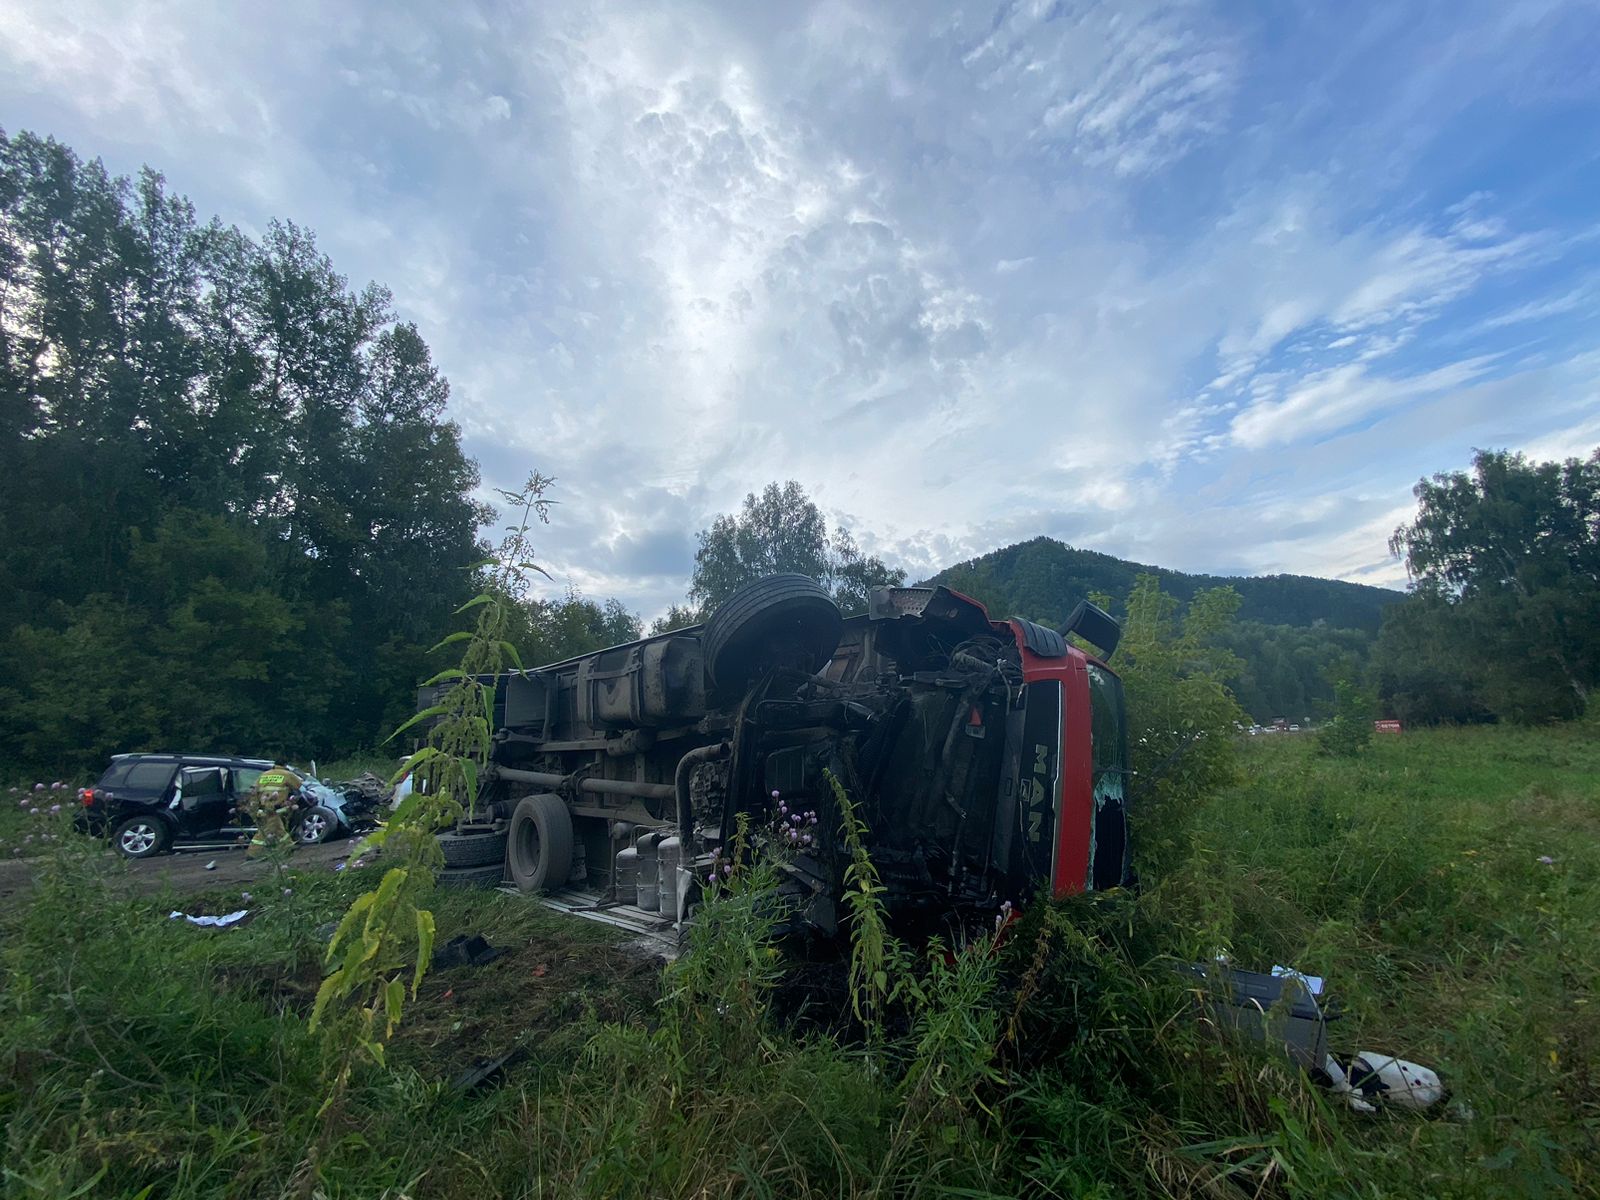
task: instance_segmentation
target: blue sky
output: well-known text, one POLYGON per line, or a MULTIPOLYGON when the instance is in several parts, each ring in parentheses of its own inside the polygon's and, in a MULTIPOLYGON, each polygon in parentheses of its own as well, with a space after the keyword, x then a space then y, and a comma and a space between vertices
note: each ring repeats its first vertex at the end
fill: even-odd
POLYGON ((697 530, 769 480, 796 478, 868 548, 918 574, 1034 534, 1196 572, 1305 572, 1396 585, 1405 577, 1384 546, 1420 475, 1464 465, 1477 445, 1559 457, 1600 446, 1600 11, 1593 3, 1281 4, 398 4, 258 5, 0 0, 0 125, 52 134, 121 172, 152 164, 201 209, 254 232, 276 215, 305 223, 351 281, 387 284, 453 382, 453 411, 489 484, 512 485, 535 467, 560 479, 543 554, 557 581, 654 615, 685 590, 697 530))

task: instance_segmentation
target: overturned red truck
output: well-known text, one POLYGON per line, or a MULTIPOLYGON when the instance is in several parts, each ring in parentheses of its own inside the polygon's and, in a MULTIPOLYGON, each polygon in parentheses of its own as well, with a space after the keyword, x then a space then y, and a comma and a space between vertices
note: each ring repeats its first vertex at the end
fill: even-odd
POLYGON ((1003 902, 1118 887, 1130 873, 1126 810, 1127 757, 1122 683, 1106 663, 1067 640, 1072 632, 1110 657, 1120 631, 1111 617, 1085 602, 1060 632, 1020 618, 994 621, 980 604, 945 587, 878 589, 864 614, 845 618, 825 591, 804 575, 773 575, 735 592, 704 624, 501 677, 496 696, 494 749, 478 814, 441 838, 448 865, 444 878, 509 879, 526 892, 557 893, 562 906, 632 922, 680 925, 698 902, 700 884, 744 820, 751 829, 777 831, 796 814, 816 814, 780 862, 794 925, 826 935, 836 930, 846 855, 828 771, 842 783, 868 829, 867 843, 896 920, 936 927, 995 912, 1003 902))

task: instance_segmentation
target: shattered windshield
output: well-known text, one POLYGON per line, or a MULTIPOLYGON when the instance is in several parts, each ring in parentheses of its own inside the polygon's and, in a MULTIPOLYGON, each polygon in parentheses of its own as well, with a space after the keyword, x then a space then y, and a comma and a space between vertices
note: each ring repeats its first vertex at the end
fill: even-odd
POLYGON ((1095 811, 1092 858, 1093 888, 1100 890, 1120 886, 1125 875, 1127 853, 1125 788, 1127 775, 1124 700, 1120 678, 1091 662, 1088 666, 1091 698, 1091 746, 1095 811))

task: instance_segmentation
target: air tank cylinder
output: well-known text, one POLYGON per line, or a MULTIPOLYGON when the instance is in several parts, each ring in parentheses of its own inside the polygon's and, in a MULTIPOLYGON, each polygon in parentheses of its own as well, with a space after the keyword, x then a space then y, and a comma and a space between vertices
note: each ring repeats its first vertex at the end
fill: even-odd
POLYGON ((659 913, 676 922, 678 915, 678 871, 681 841, 677 836, 664 838, 659 844, 659 913))
POLYGON ((623 849, 616 854, 614 861, 614 878, 615 894, 618 900, 625 903, 637 901, 637 889, 640 858, 638 851, 632 847, 623 849))
POLYGON ((657 845, 661 835, 652 832, 642 835, 636 844, 638 858, 637 867, 636 900, 637 907, 647 912, 659 911, 658 872, 658 860, 657 845))

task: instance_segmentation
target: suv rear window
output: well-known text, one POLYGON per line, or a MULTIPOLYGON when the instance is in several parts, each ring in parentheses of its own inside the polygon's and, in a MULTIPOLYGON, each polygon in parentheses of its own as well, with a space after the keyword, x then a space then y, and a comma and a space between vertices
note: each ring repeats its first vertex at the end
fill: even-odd
POLYGON ((127 761, 121 761, 112 764, 98 780, 97 787, 110 788, 124 785, 134 764, 127 761))
POLYGON ((163 791, 171 781, 176 770, 177 763, 169 761, 164 762, 141 761, 132 765, 121 785, 133 789, 155 791, 163 791))

